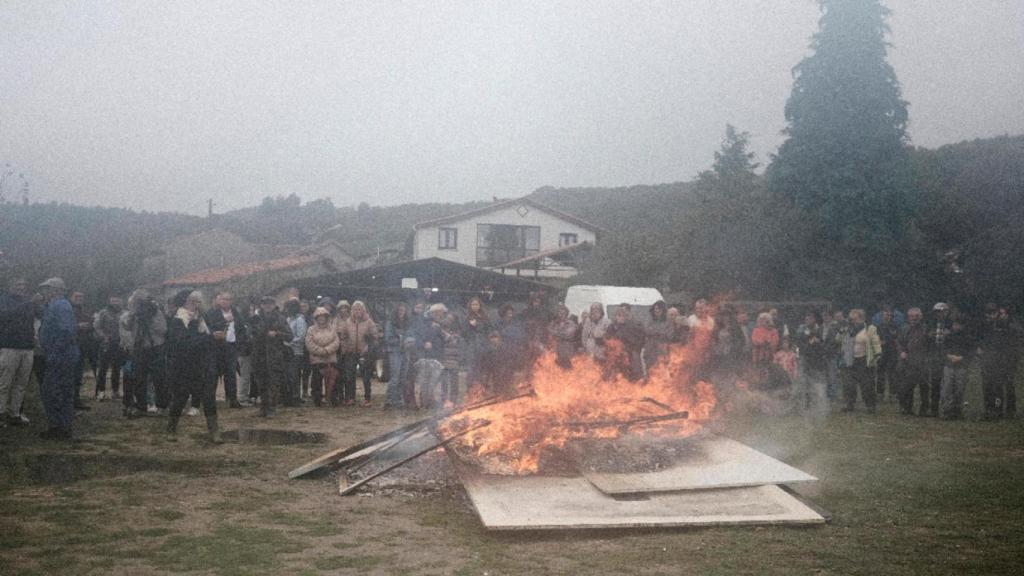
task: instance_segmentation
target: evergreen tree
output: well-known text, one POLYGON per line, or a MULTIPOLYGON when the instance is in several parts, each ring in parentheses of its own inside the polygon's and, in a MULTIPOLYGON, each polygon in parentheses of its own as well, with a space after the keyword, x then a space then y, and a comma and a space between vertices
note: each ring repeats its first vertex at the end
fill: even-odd
POLYGON ((721 148, 714 153, 714 163, 711 169, 700 173, 695 184, 695 194, 700 201, 699 208, 690 212, 686 221, 687 233, 677 237, 674 253, 687 255, 673 262, 672 283, 699 294, 732 294, 738 296, 761 296, 765 294, 762 276, 761 253, 766 243, 765 234, 763 180, 755 171, 759 164, 755 162, 755 154, 748 151, 749 135, 728 124, 721 148))
POLYGON ((777 209, 775 219, 779 224, 777 264, 774 268, 786 276, 778 279, 781 285, 800 285, 809 293, 839 285, 839 299, 858 300, 898 292, 907 270, 904 261, 893 254, 910 254, 903 245, 911 215, 909 165, 906 145, 907 107, 894 71, 886 59, 889 11, 877 0, 819 0, 822 16, 808 56, 794 68, 794 86, 785 108, 787 138, 767 171, 768 185, 777 209))

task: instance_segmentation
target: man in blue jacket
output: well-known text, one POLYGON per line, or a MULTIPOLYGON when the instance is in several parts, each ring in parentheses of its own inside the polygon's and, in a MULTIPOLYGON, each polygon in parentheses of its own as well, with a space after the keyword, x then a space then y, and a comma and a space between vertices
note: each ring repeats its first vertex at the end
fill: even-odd
POLYGON ((40 329, 40 343, 46 354, 47 360, 47 367, 41 387, 42 402, 50 428, 41 434, 44 439, 70 440, 74 412, 75 370, 78 365, 80 352, 76 339, 77 325, 73 308, 65 296, 66 290, 64 282, 59 278, 50 278, 41 284, 47 303, 43 316, 40 329))

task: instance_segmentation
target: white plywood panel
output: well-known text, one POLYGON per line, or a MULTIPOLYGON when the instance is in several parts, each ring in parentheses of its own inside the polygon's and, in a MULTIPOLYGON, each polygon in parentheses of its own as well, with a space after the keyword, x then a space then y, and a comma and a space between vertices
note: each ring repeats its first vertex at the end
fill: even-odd
POLYGON ((769 484, 788 484, 815 481, 815 477, 734 440, 707 433, 689 438, 659 442, 647 449, 664 451, 671 448, 674 460, 661 469, 641 472, 622 472, 615 470, 614 463, 595 461, 595 457, 586 451, 577 451, 574 455, 582 475, 599 489, 607 494, 626 494, 757 486, 769 484), (607 470, 609 463, 612 471, 607 470))
POLYGON ((491 530, 526 530, 702 526, 770 524, 818 524, 826 522, 822 516, 777 486, 765 486, 643 495, 627 498, 612 497, 598 490, 583 477, 507 476, 482 475, 461 469, 460 476, 472 502, 485 527, 491 530))

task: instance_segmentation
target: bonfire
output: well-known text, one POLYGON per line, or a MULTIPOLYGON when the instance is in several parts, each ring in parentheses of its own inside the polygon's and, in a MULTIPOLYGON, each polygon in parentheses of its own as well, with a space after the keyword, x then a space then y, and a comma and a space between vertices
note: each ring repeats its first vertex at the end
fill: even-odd
POLYGON ((649 367, 647 381, 631 381, 618 371, 608 369, 617 365, 625 353, 616 341, 609 341, 607 347, 608 363, 599 363, 588 357, 576 357, 570 369, 558 365, 553 352, 542 354, 515 396, 504 402, 479 402, 487 393, 481 390, 472 390, 467 404, 482 403, 480 407, 461 411, 442 420, 436 429, 439 437, 459 436, 447 445, 450 451, 488 473, 523 475, 539 473, 545 456, 563 451, 571 441, 615 438, 641 429, 646 434, 679 438, 693 435, 701 430, 701 422, 710 418, 716 406, 716 397, 712 385, 696 377, 708 350, 710 335, 699 330, 686 346, 674 347, 653 366, 649 367))

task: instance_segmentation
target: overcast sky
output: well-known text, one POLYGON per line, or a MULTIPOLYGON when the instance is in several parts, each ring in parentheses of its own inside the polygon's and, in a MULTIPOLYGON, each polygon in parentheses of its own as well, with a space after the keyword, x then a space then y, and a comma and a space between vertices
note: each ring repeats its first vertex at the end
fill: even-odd
MULTIPOLYGON (((32 200, 204 213, 210 196, 220 211, 256 204, 263 196, 296 193, 306 200, 329 196, 337 205, 469 200, 525 194, 540 186, 613 186, 687 180, 709 165, 728 122, 749 133, 763 163, 782 141, 783 107, 792 83, 791 69, 805 53, 819 16, 814 0, 681 0, 661 2, 544 1, 216 2, 3 0, 0 4, 0 162, 26 174, 32 200)), ((890 56, 911 106, 911 134, 914 144, 931 147, 972 138, 1024 132, 1024 0, 890 0, 893 49, 890 56)))

